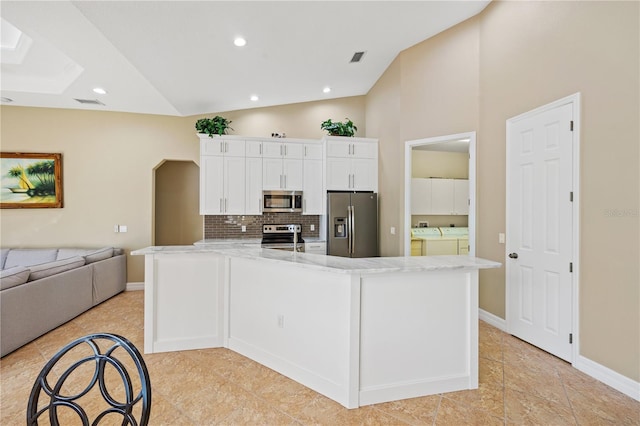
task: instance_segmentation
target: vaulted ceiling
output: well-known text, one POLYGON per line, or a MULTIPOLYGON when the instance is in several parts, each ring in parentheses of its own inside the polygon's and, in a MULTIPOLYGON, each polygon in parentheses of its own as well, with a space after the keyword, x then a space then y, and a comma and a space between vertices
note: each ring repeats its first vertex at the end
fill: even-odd
POLYGON ((399 52, 483 11, 490 1, 88 1, 4 1, 0 3, 2 22, 2 62, 0 86, 3 105, 90 109, 183 116, 360 95, 366 94, 399 52), (246 47, 236 47, 234 41, 238 36, 246 39, 246 47), (355 52, 364 52, 360 62, 350 63, 355 52), (94 93, 93 88, 103 88, 107 94, 94 93))

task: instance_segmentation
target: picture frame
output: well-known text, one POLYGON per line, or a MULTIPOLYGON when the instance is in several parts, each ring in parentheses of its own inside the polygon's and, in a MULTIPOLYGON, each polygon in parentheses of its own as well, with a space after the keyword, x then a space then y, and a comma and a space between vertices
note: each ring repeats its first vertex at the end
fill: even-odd
POLYGON ((0 208, 5 209, 34 208, 63 208, 62 162, 62 153, 32 153, 0 152, 0 208))

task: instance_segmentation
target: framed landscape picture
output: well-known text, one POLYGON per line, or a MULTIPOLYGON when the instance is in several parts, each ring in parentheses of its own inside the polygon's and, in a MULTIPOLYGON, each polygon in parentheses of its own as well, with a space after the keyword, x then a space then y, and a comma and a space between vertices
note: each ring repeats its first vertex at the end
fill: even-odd
POLYGON ((63 208, 62 177, 62 154, 56 153, 18 153, 0 152, 0 208, 63 208))

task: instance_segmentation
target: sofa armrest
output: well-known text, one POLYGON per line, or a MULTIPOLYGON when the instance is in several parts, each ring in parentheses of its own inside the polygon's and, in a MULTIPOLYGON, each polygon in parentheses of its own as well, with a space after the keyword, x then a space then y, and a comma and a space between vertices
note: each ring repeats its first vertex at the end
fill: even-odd
POLYGON ((98 304, 125 290, 126 286, 126 255, 120 255, 89 264, 93 269, 93 306, 98 304))

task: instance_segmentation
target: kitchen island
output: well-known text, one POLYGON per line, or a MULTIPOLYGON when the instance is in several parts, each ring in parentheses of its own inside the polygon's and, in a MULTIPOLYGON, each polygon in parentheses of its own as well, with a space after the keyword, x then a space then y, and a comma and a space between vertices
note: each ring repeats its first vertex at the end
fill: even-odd
POLYGON ((391 257, 356 259, 255 248, 240 244, 206 245, 150 247, 131 253, 145 256, 145 353, 216 347, 226 347, 252 359, 350 408, 376 403, 457 390, 478 388, 478 269, 499 267, 499 263, 467 256, 391 257))

